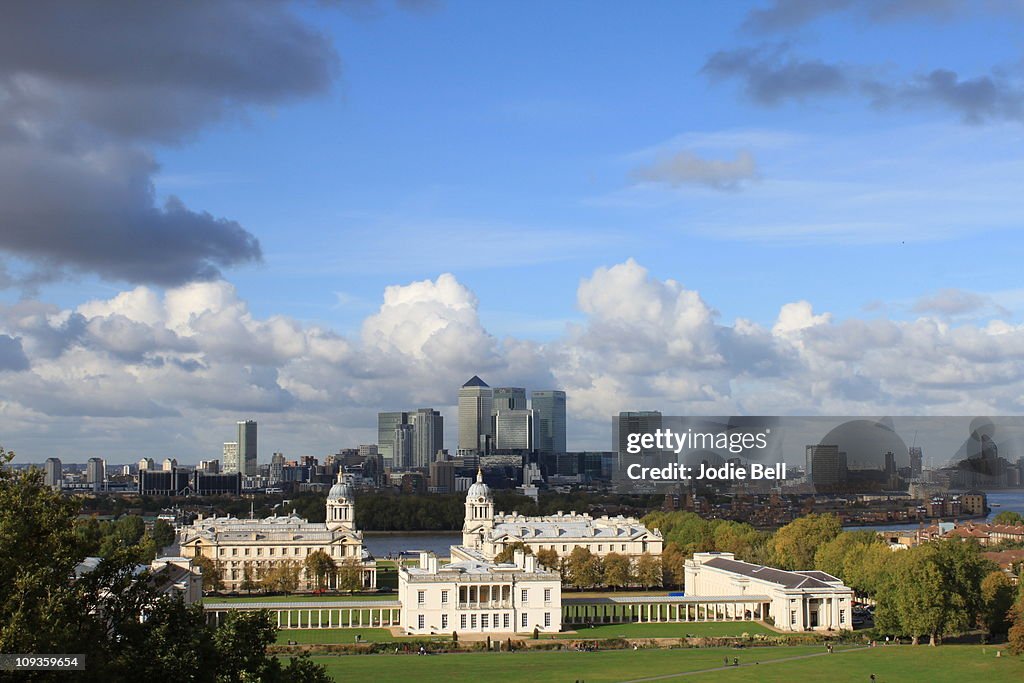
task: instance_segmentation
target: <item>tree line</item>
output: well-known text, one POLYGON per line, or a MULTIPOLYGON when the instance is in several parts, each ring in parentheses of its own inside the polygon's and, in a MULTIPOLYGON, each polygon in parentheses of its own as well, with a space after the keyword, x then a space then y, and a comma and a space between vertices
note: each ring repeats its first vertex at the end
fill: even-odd
MULTIPOLYGON (((80 502, 46 487, 39 468, 15 471, 8 466, 14 455, 0 447, 0 653, 86 654, 86 669, 76 672, 75 680, 113 682, 147 680, 173 680, 203 683, 240 683, 244 681, 326 683, 331 680, 323 667, 302 656, 285 662, 266 654, 266 647, 276 641, 276 629, 266 612, 241 612, 230 616, 217 627, 208 625, 200 605, 185 605, 181 597, 164 596, 147 571, 140 574, 136 568, 151 553, 136 521, 119 521, 97 537, 91 529, 85 536, 91 547, 82 546, 81 528, 75 524, 80 502), (76 575, 76 569, 93 548, 105 554, 96 569, 76 575)), ((37 681, 66 680, 66 673, 22 671, 19 680, 37 681)))

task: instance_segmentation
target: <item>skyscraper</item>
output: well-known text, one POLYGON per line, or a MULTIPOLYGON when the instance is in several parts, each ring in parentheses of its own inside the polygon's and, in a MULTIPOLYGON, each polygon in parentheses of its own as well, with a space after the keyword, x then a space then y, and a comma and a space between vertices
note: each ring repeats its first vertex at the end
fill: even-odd
POLYGON ((283 471, 285 460, 283 453, 275 452, 271 459, 268 478, 271 485, 283 482, 283 471))
MULTIPOLYGON (((662 413, 658 411, 636 411, 632 412, 620 412, 617 418, 613 419, 613 447, 621 457, 627 454, 627 442, 630 434, 640 434, 651 433, 662 427, 662 413)), ((644 450, 642 454, 647 455, 648 451, 644 450)))
POLYGON ((437 452, 443 449, 443 417, 440 412, 429 408, 423 408, 410 415, 410 421, 413 427, 414 435, 412 458, 412 467, 427 468, 434 459, 437 452))
POLYGON ((378 416, 378 439, 377 443, 378 454, 382 456, 384 467, 398 467, 394 462, 396 428, 400 425, 408 424, 408 412, 380 412, 378 416))
POLYGON ((412 467, 414 440, 414 427, 410 424, 400 424, 395 427, 393 439, 393 452, 392 467, 396 469, 412 467))
POLYGON ((546 390, 542 391, 533 391, 531 395, 531 408, 533 412, 535 435, 534 449, 542 453, 563 453, 567 451, 566 440, 566 395, 564 391, 556 390, 546 390))
POLYGON ((527 409, 527 405, 526 392, 525 388, 511 387, 498 387, 493 389, 493 395, 492 414, 496 415, 501 410, 523 410, 527 409))
POLYGON ((911 473, 911 477, 919 477, 922 475, 923 467, 923 453, 921 447, 911 446, 908 450, 911 473))
POLYGON ((222 459, 222 471, 227 474, 241 472, 239 460, 239 446, 237 442, 226 442, 223 444, 222 459))
POLYGON ((44 481, 45 485, 58 490, 62 488, 63 476, 61 460, 54 457, 46 459, 44 473, 44 481))
POLYGON ((88 460, 86 471, 86 480, 88 484, 91 484, 94 491, 98 491, 102 485, 105 479, 105 464, 102 458, 97 457, 93 457, 88 460))
POLYGON ((500 450, 534 450, 534 433, 535 427, 533 410, 521 410, 503 409, 498 411, 495 417, 495 449, 500 450))
POLYGON ((243 476, 254 476, 258 475, 257 452, 257 422, 250 420, 238 421, 238 458, 243 476))
POLYGON ((475 375, 460 388, 458 409, 459 423, 459 432, 458 449, 467 451, 486 452, 493 437, 492 423, 493 395, 492 389, 480 378, 475 375))

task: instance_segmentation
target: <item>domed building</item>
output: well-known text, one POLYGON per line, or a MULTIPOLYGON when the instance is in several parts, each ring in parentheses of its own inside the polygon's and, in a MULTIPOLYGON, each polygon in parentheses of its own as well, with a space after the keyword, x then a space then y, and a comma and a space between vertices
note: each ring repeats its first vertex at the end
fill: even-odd
POLYGON ((595 555, 603 556, 613 552, 635 558, 645 554, 660 556, 663 548, 663 540, 660 530, 648 529, 636 518, 619 516, 594 518, 587 514, 559 512, 555 515, 532 517, 500 512, 495 515, 493 497, 490 488, 484 483, 482 470, 478 470, 476 481, 467 491, 462 546, 452 546, 452 559, 475 560, 482 558, 492 560, 506 548, 520 542, 530 548, 534 554, 543 549, 552 549, 561 557, 567 557, 575 547, 585 547, 595 555))
MULTIPOLYGON (((245 519, 231 516, 200 518, 179 531, 181 555, 193 558, 202 555, 214 562, 221 571, 225 591, 241 591, 247 568, 253 581, 284 562, 293 562, 299 567, 300 588, 313 588, 313 578, 305 575, 304 560, 312 552, 323 551, 338 565, 357 562, 361 568, 364 588, 376 587, 376 562, 363 545, 363 535, 354 525, 354 494, 351 484, 339 473, 337 481, 329 491, 326 503, 326 521, 322 523, 311 522, 293 513, 283 516, 275 515, 261 519, 245 519)), ((334 588, 333 577, 327 588, 334 588)))

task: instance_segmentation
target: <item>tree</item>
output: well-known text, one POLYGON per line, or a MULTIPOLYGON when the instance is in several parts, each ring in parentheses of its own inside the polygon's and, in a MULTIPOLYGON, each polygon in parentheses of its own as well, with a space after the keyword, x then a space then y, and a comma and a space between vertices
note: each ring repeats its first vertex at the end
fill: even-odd
POLYGON ((685 566, 686 556, 675 542, 670 542, 665 545, 661 557, 663 577, 663 585, 675 587, 680 587, 684 585, 685 577, 685 566))
POLYGON ((1008 645, 1010 653, 1018 655, 1024 654, 1024 598, 1019 598, 1009 614, 1011 625, 1008 632, 1008 645))
POLYGON ((267 591, 288 593, 295 592, 299 587, 300 564, 294 560, 285 560, 274 564, 260 580, 259 585, 267 591))
POLYGON ((601 580, 601 567, 600 558, 593 555, 589 549, 578 545, 572 550, 566 564, 570 582, 575 588, 586 588, 598 585, 601 580))
POLYGON ((152 539, 158 551, 173 544, 176 538, 176 532, 170 523, 162 519, 157 519, 154 524, 151 534, 152 539))
POLYGON ((662 585, 662 566, 659 558, 654 556, 649 553, 642 553, 636 561, 636 577, 641 586, 648 588, 662 585))
POLYGON ((253 570, 250 563, 247 562, 243 564, 243 577, 240 586, 241 590, 244 590, 251 595, 252 590, 258 588, 259 585, 255 579, 253 570))
POLYGON ((930 645, 938 645, 944 635, 966 631, 976 624, 982 606, 981 583, 994 565, 983 558, 977 545, 956 540, 949 540, 930 543, 896 553, 890 560, 891 570, 884 579, 878 595, 879 608, 876 614, 876 627, 883 632, 908 635, 916 645, 921 635, 929 635, 930 645))
POLYGON ((610 587, 623 587, 628 585, 631 581, 631 562, 629 557, 613 552, 606 555, 603 559, 603 584, 610 587))
POLYGON ((219 659, 220 674, 217 681, 231 682, 251 680, 255 681, 274 680, 277 676, 273 660, 267 659, 266 648, 276 642, 276 627, 271 623, 270 612, 263 610, 257 611, 235 611, 230 613, 213 635, 213 640, 219 659))
POLYGON ((307 584, 313 584, 318 591, 324 589, 337 574, 337 568, 333 559, 322 549, 319 549, 306 556, 304 563, 305 574, 307 579, 307 584))
POLYGON ((881 540, 876 533, 865 531, 858 531, 854 532, 842 532, 832 539, 820 545, 815 552, 814 563, 814 568, 845 580, 846 562, 851 555, 863 552, 866 547, 873 544, 882 544, 881 540))
POLYGON ((812 514, 797 519, 777 530, 771 542, 771 552, 774 565, 786 570, 807 570, 814 566, 815 555, 819 547, 837 537, 841 531, 841 523, 834 514, 812 514))
POLYGON ((341 564, 337 569, 337 586, 338 590, 353 592, 363 589, 363 574, 361 562, 354 558, 350 557, 342 560, 341 564))
POLYGON ((1017 512, 1008 510, 1004 510, 995 515, 992 521, 993 524, 1010 525, 1024 525, 1024 516, 1017 512))
POLYGON ((502 563, 509 563, 513 561, 515 551, 518 550, 526 554, 532 554, 532 549, 521 541, 517 541, 505 546, 495 557, 495 562, 502 563))
POLYGON ((1009 621, 1009 614, 1014 604, 1016 590, 1009 578, 1000 570, 993 570, 981 581, 981 598, 982 604, 979 622, 991 635, 1006 634, 1010 626, 1009 621))
POLYGON ((223 590, 223 583, 222 572, 217 564, 209 558, 203 555, 199 555, 192 559, 193 565, 199 568, 203 577, 203 591, 219 591, 223 590))
POLYGON ((561 562, 558 553, 553 548, 539 549, 536 554, 537 560, 539 564, 552 571, 559 571, 561 562))

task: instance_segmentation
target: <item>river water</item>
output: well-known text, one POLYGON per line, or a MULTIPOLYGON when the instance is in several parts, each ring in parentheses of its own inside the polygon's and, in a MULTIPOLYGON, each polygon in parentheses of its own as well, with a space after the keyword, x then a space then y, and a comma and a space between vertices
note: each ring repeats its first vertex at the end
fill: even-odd
MULTIPOLYGON (((376 558, 383 559, 401 552, 430 551, 441 557, 450 556, 450 546, 460 544, 462 539, 461 534, 457 533, 395 534, 377 534, 365 532, 364 544, 376 558)), ((1010 510, 1024 515, 1024 490, 1004 490, 987 492, 991 512, 988 519, 1003 511, 1010 510)), ((901 524, 845 527, 850 530, 901 530, 918 528, 919 523, 905 523, 901 524)))

